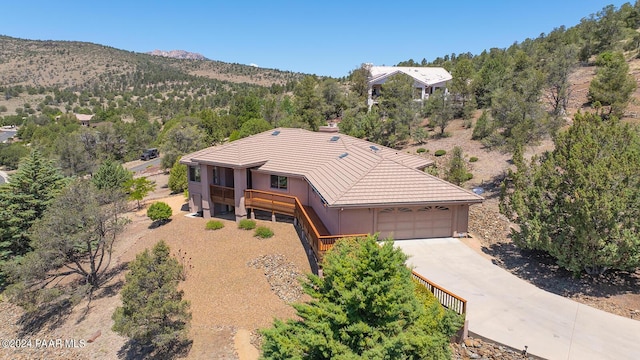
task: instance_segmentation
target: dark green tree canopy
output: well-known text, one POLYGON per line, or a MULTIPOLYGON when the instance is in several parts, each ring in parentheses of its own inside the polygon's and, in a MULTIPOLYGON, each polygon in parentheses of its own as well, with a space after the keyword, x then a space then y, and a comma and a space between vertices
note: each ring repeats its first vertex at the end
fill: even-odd
POLYGON ((169 168, 174 164, 177 159, 183 155, 193 151, 199 150, 206 147, 207 136, 206 132, 196 125, 184 124, 186 125, 176 125, 171 128, 164 134, 162 142, 161 149, 164 154, 162 158, 162 164, 163 168, 169 168))
POLYGON ((92 181, 99 190, 120 191, 124 192, 127 190, 126 185, 127 181, 132 180, 133 174, 116 161, 110 160, 105 160, 100 166, 96 172, 92 177, 92 181))
POLYGON ((382 124, 384 135, 382 144, 393 147, 398 145, 409 137, 411 127, 415 125, 415 121, 417 116, 417 104, 413 101, 414 93, 414 79, 404 73, 400 73, 395 75, 390 76, 382 86, 382 92, 379 101, 379 112, 383 119, 382 124))
POLYGON ((313 297, 312 302, 294 305, 301 320, 275 321, 273 329, 264 330, 263 359, 297 358, 314 359, 450 359, 448 338, 460 324, 444 313, 439 304, 427 306, 416 296, 415 285, 411 279, 411 271, 405 266, 406 256, 389 241, 379 247, 376 236, 355 240, 341 240, 326 254, 324 262, 324 278, 310 274, 304 285, 305 291, 313 297))
POLYGON ((471 179, 472 174, 468 172, 462 149, 458 146, 454 146, 452 153, 452 156, 450 161, 446 176, 446 180, 450 182, 459 186, 465 182, 471 179))
POLYGON ((304 77, 296 87, 294 91, 295 97, 295 104, 301 119, 304 124, 314 131, 318 129, 324 119, 322 112, 323 103, 317 87, 318 81, 315 76, 308 75, 304 77))
POLYGON ((608 107, 609 110, 606 116, 622 116, 634 90, 636 89, 636 82, 633 76, 629 72, 629 67, 624 58, 623 54, 618 52, 605 52, 599 55, 596 63, 597 67, 597 72, 595 77, 590 84, 588 96, 592 104, 599 103, 600 106, 608 107))
POLYGON ((170 249, 164 241, 160 241, 151 250, 147 249, 142 253, 137 255, 135 260, 129 264, 129 271, 126 276, 126 282, 121 292, 123 306, 116 308, 112 317, 114 321, 113 330, 118 333, 140 342, 145 345, 150 345, 158 350, 177 345, 186 339, 188 327, 191 317, 189 301, 183 300, 183 292, 177 288, 182 279, 183 267, 174 257, 170 256, 170 249))
POLYGON ((38 150, 34 150, 21 163, 17 171, 11 178, 10 183, 0 186, 0 259, 7 259, 14 256, 23 255, 32 249, 28 233, 29 229, 37 219, 41 218, 46 210, 51 204, 55 198, 66 185, 67 181, 52 161, 45 158, 38 150))
POLYGON ((640 135, 637 127, 620 123, 615 117, 605 121, 593 114, 577 114, 570 130, 559 134, 555 142, 555 150, 539 158, 535 158, 528 164, 523 160, 520 151, 513 156, 518 170, 509 174, 509 182, 505 184, 501 206, 502 212, 519 225, 519 231, 512 231, 514 242, 523 248, 542 250, 556 258, 559 265, 573 272, 601 273, 609 269, 630 270, 640 267, 640 135))

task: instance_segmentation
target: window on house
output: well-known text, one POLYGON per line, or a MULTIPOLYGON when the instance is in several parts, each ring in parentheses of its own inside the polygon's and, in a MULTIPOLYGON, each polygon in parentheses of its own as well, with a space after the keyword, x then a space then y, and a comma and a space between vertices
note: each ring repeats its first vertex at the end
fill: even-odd
POLYGON ((286 190, 287 188, 288 178, 284 176, 272 175, 271 176, 271 188, 278 189, 282 189, 286 190))
POLYGON ((198 166, 189 166, 189 181, 196 182, 200 182, 200 167, 198 166))
POLYGON ((213 184, 216 185, 220 185, 220 170, 216 165, 213 170, 213 184))

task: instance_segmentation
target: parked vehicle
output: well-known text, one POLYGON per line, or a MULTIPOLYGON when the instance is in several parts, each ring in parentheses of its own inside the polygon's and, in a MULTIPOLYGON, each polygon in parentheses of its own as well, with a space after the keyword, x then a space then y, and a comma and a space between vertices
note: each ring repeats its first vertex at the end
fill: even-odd
POLYGON ((156 158, 159 156, 159 153, 157 148, 152 148, 144 150, 144 151, 140 157, 141 160, 146 161, 151 159, 156 158))

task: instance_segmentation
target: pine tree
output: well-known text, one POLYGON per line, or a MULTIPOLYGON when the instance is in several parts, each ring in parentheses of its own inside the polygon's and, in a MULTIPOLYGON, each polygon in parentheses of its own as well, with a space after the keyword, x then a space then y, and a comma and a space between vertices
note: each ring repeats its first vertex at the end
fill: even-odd
POLYGON ((67 182, 61 172, 55 167, 53 162, 46 159, 39 151, 35 150, 20 164, 17 172, 11 177, 10 182, 0 187, 0 259, 4 260, 16 256, 21 256, 31 250, 29 235, 29 230, 35 221, 40 218, 61 190, 65 187, 67 182))
POLYGON ((481 140, 487 137, 493 132, 494 128, 488 113, 485 109, 481 115, 476 122, 472 135, 472 140, 481 140))
POLYGON ((382 87, 382 93, 380 97, 379 104, 380 113, 383 119, 382 124, 383 129, 386 134, 383 138, 383 145, 394 147, 399 143, 407 139, 410 135, 410 129, 415 120, 417 111, 416 104, 413 100, 414 92, 414 79, 404 73, 399 73, 389 77, 382 87))
POLYGON ((147 249, 142 253, 137 255, 135 260, 128 265, 130 270, 126 277, 126 281, 121 293, 123 306, 116 308, 112 317, 114 321, 113 330, 121 335, 126 336, 143 344, 159 348, 169 347, 185 340, 191 316, 189 302, 183 299, 183 291, 177 289, 179 283, 182 278, 182 267, 176 259, 170 255, 170 249, 164 241, 160 241, 153 248, 151 252, 147 249))
POLYGON ((469 180, 472 176, 467 170, 462 149, 458 146, 455 146, 452 151, 452 157, 449 164, 449 168, 447 172, 446 180, 458 186, 469 180))
POLYGON ((101 164, 101 165, 93 176, 92 180, 96 187, 101 190, 120 191, 125 191, 126 189, 125 183, 132 179, 133 174, 122 166, 120 163, 112 160, 107 160, 101 164))
POLYGON ((314 299, 310 302, 294 305, 301 320, 275 321, 272 329, 264 330, 263 359, 299 358, 314 359, 353 358, 372 359, 376 358, 401 359, 450 359, 448 340, 460 324, 459 318, 430 303, 426 305, 425 298, 417 295, 410 271, 404 264, 407 257, 389 241, 379 247, 375 235, 363 239, 339 241, 324 257, 324 278, 310 274, 303 285, 306 292, 314 299))

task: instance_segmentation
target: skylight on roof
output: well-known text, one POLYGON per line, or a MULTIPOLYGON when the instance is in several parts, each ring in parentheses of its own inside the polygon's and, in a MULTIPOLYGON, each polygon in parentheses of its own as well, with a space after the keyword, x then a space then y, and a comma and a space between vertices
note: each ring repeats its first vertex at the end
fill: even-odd
POLYGON ((274 131, 273 131, 271 135, 274 136, 276 136, 280 134, 280 130, 276 130, 274 131))
POLYGON ((338 141, 340 137, 338 136, 332 136, 329 141, 334 142, 338 141))
POLYGON ((371 145, 370 148, 372 151, 376 152, 380 150, 377 146, 373 145, 371 145))
POLYGON ((342 159, 349 155, 348 153, 344 153, 338 156, 340 157, 337 158, 342 159))

